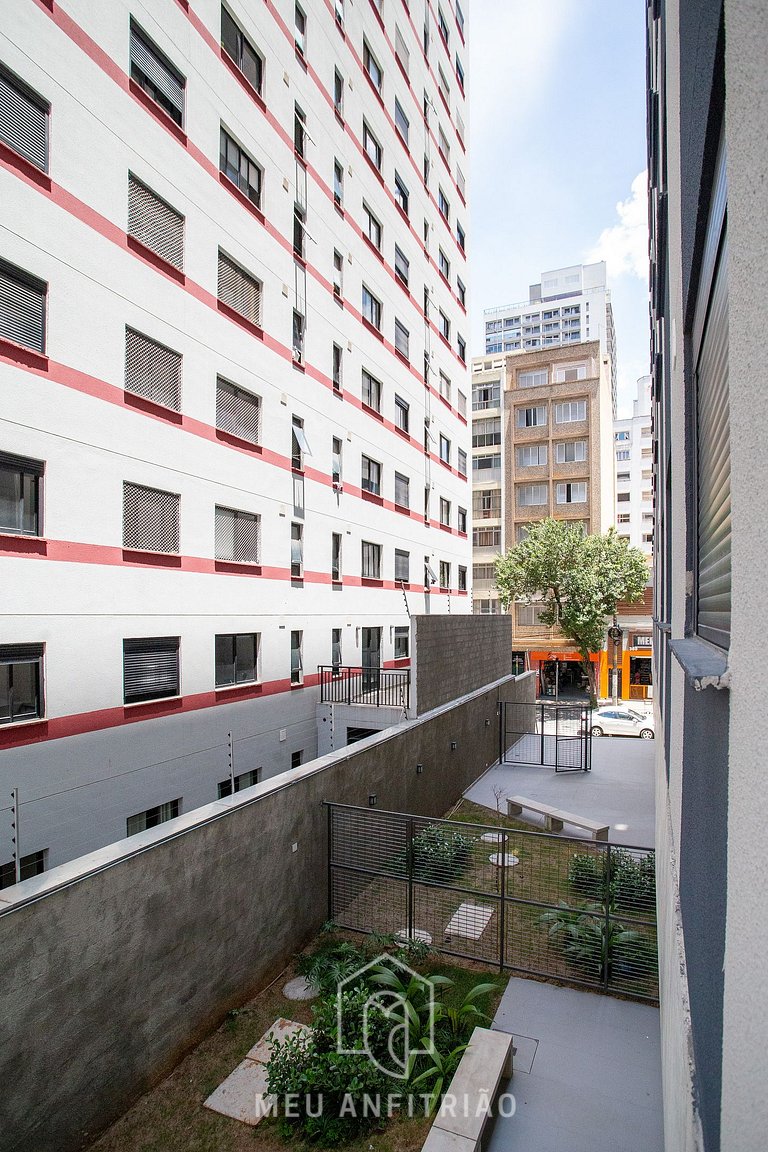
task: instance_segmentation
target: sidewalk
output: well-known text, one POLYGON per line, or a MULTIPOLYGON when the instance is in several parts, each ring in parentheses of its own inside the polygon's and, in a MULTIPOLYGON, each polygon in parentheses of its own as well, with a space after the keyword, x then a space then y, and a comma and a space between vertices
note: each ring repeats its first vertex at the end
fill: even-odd
POLYGON ((663 1132, 659 1014, 657 1007, 512 977, 506 987, 492 1027, 514 1034, 514 1077, 502 1088, 515 1096, 516 1110, 512 1117, 496 1116, 485 1152, 623 1152, 663 1152, 663 1132))

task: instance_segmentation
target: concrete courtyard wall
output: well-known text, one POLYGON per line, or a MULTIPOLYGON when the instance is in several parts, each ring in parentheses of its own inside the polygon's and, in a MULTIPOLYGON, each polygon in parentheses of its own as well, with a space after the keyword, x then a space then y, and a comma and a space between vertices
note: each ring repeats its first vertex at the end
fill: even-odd
POLYGON ((327 801, 363 805, 375 793, 379 808, 442 815, 497 756, 497 700, 533 698, 533 677, 502 679, 431 713, 112 846, 0 892, 0 1077, 5 1086, 0 1103, 0 1152, 70 1152, 111 1122, 162 1076, 230 1010, 267 983, 320 927, 327 915, 327 801))
POLYGON ((419 615, 412 618, 413 645, 411 706, 420 715, 512 672, 512 618, 508 615, 441 616, 419 615))

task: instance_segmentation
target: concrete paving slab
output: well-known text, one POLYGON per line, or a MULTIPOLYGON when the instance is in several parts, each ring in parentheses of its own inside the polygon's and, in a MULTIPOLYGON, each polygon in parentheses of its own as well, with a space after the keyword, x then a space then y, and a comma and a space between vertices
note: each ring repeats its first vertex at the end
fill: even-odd
MULTIPOLYGON (((494 765, 464 793, 465 797, 496 812, 498 800, 494 790, 500 788, 503 795, 502 804, 506 809, 506 798, 517 794, 590 818, 608 826, 610 843, 652 847, 655 841, 655 742, 625 737, 611 737, 593 741, 592 771, 556 773, 552 767, 521 763, 494 765)), ((524 816, 534 830, 544 830, 544 817, 527 812, 524 816)), ((591 840, 591 833, 568 826, 567 835, 591 840)))
POLYGON ((283 1041, 294 1034, 308 1034, 312 1030, 306 1025, 281 1018, 272 1025, 262 1037, 249 1051, 246 1055, 246 1059, 266 1064, 270 1058, 274 1041, 283 1041))
POLYGON ((487 1152, 618 1152, 663 1152, 659 1015, 657 1007, 512 977, 503 995, 492 1027, 512 1033, 517 1052, 514 1059, 515 1074, 507 1088, 516 1098, 514 1117, 497 1116, 488 1141, 487 1152), (524 1073, 526 1055, 530 1058, 528 1075, 524 1073))
POLYGON ((479 939, 486 928, 493 914, 492 908, 467 902, 462 904, 455 912, 445 929, 445 937, 458 936, 470 939, 479 939))
POLYGON ((203 1104, 207 1108, 251 1126, 256 1126, 268 1112, 271 1100, 267 1093, 267 1075, 265 1065, 247 1059, 242 1061, 226 1079, 208 1098, 203 1104))

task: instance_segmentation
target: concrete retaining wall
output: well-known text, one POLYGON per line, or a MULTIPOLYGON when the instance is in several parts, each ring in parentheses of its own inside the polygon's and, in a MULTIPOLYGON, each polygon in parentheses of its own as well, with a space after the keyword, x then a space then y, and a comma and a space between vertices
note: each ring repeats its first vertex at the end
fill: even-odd
POLYGON ((419 615, 412 618, 413 642, 411 708, 420 715, 512 672, 512 616, 443 616, 419 615))
POLYGON ((500 681, 425 716, 124 841, 0 893, 0 1083, 0 1152, 68 1152, 112 1121, 166 1072, 231 1009, 264 985, 314 933, 326 918, 326 801, 365 805, 374 792, 380 807, 430 814, 442 814, 497 756, 497 699, 532 699, 532 677, 500 681))

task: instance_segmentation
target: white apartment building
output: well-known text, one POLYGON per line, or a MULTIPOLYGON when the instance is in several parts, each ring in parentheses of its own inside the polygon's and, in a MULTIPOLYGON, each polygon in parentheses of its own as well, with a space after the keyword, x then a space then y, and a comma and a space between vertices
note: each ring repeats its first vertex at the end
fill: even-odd
POLYGON ((633 546, 642 550, 650 562, 653 552, 654 511, 653 506, 653 451, 651 409, 651 376, 643 376, 637 380, 637 395, 633 402, 632 417, 614 420, 616 499, 615 522, 618 533, 633 546))
POLYGON ((410 612, 469 612, 467 296, 466 26, 457 0, 416 7, 379 3, 213 0, 28 1, 10 6, 0 28, 0 767, 0 885, 14 881, 9 798, 18 786, 25 877, 300 764, 316 756, 320 669, 362 668, 372 684, 379 669, 408 667, 410 612))
POLYGON ((530 286, 528 300, 502 307, 485 309, 485 355, 524 351, 525 352, 599 339, 603 355, 608 360, 614 415, 616 410, 617 378, 616 339, 610 293, 607 286, 605 261, 587 265, 576 265, 541 273, 541 281, 530 286))

